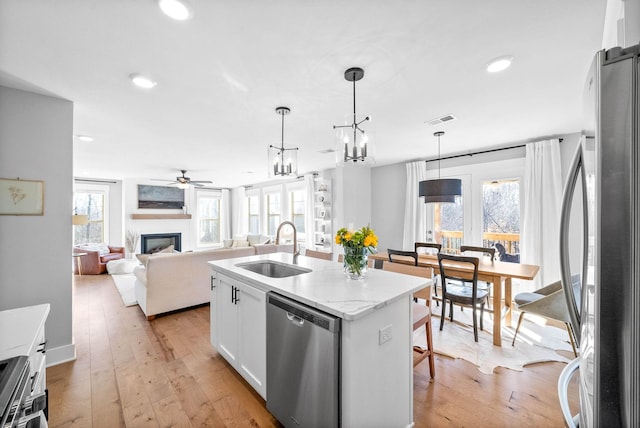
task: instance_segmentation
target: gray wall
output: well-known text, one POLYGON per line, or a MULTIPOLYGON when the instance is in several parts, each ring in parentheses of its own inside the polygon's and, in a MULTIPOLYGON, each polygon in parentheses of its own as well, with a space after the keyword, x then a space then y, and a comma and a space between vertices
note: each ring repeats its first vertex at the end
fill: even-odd
POLYGON ((49 363, 73 358, 75 353, 72 337, 72 232, 71 228, 72 194, 73 104, 69 101, 0 86, 0 177, 44 180, 44 216, 0 216, 0 310, 9 309, 45 303, 51 303, 51 311, 45 328, 50 351, 47 358, 49 363))

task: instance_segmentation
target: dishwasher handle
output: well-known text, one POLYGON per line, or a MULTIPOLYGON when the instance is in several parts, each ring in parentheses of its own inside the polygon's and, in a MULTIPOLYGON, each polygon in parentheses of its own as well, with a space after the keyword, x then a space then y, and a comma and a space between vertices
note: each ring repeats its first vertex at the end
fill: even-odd
POLYGON ((291 322, 296 323, 301 327, 306 322, 324 329, 336 334, 340 333, 340 318, 324 312, 299 302, 272 292, 268 292, 267 301, 269 305, 276 307, 285 312, 291 322))
POLYGON ((296 316, 289 312, 287 312, 286 315, 288 320, 293 324, 299 327, 302 327, 305 321, 301 318, 296 316))

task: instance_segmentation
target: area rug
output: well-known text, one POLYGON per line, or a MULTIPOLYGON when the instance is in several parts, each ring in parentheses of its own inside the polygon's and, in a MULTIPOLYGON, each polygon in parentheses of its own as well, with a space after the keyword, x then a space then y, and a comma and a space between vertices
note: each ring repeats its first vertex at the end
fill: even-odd
MULTIPOLYGON (((550 325, 545 325, 545 319, 531 315, 526 315, 523 321, 514 346, 511 346, 515 328, 503 326, 502 335, 502 347, 493 345, 491 316, 485 313, 484 331, 479 331, 479 342, 474 342, 471 312, 470 308, 460 312, 460 307, 454 306, 454 323, 448 319, 448 309, 443 331, 439 331, 440 323, 440 316, 433 316, 432 322, 434 348, 436 353, 454 358, 459 358, 468 361, 477 366, 478 370, 483 373, 491 374, 496 366, 500 366, 521 372, 526 365, 539 362, 551 361, 568 362, 573 358, 573 354, 567 331, 550 325)), ((414 344, 426 347, 424 327, 414 332, 414 344)), ((513 325, 516 325, 519 313, 515 313, 513 325)), ((440 308, 434 306, 434 312, 439 314, 440 308)))
POLYGON ((116 275, 111 275, 115 285, 119 292, 125 306, 132 306, 138 304, 135 296, 135 290, 134 286, 135 282, 135 276, 132 274, 120 274, 116 275))

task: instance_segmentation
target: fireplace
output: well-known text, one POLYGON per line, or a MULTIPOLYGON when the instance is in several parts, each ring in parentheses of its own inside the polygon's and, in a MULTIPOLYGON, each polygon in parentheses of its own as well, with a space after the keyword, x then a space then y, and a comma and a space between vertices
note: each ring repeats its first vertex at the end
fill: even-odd
POLYGON ((181 233, 162 233, 160 234, 145 234, 141 235, 141 253, 146 254, 150 254, 158 252, 173 244, 174 250, 181 251, 181 233))

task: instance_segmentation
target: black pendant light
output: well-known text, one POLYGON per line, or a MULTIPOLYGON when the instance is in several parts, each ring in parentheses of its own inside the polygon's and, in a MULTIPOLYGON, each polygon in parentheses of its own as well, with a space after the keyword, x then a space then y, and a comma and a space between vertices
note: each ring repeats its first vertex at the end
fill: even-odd
POLYGON ((371 121, 370 115, 359 121, 358 122, 356 114, 356 81, 361 80, 364 76, 364 69, 357 67, 348 68, 344 73, 344 77, 346 81, 353 82, 353 108, 352 123, 343 125, 334 125, 333 128, 336 132, 337 145, 336 156, 337 165, 355 164, 357 163, 366 164, 370 164, 375 162, 373 154, 373 148, 369 133, 365 132, 361 125, 366 121, 371 121))
POLYGON ((440 179, 440 138, 445 132, 440 131, 433 133, 438 139, 438 179, 419 181, 419 196, 424 198, 424 203, 437 203, 435 202, 453 203, 456 201, 456 197, 462 195, 462 184, 460 179, 440 179))

